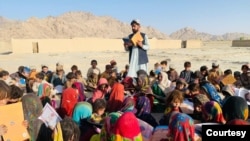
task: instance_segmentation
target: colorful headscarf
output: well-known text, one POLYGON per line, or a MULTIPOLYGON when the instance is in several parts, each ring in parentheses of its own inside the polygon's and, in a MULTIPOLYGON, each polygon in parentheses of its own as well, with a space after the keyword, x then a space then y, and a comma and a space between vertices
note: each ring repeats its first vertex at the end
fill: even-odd
POLYGON ((151 107, 149 98, 145 96, 140 96, 137 98, 136 107, 137 111, 136 115, 139 116, 143 115, 145 113, 150 113, 151 111, 151 107))
POLYGON ((78 103, 77 103, 74 109, 73 115, 72 117, 73 121, 75 121, 80 127, 81 123, 81 120, 89 119, 91 117, 93 109, 91 104, 87 102, 80 102, 78 103))
POLYGON ((217 102, 221 105, 222 104, 222 100, 217 91, 215 87, 210 83, 206 83, 202 85, 202 87, 209 96, 210 96, 211 100, 213 100, 217 102))
POLYGON ((138 81, 140 81, 141 85, 140 83, 141 86, 139 88, 139 92, 146 94, 153 94, 151 87, 149 83, 150 83, 149 78, 147 75, 141 75, 138 77, 138 81))
POLYGON ((171 115, 170 121, 168 133, 168 135, 172 136, 173 140, 174 141, 194 141, 195 131, 194 122, 192 118, 186 114, 182 113, 177 113, 172 116, 171 115))
POLYGON ((115 124, 118 119, 122 114, 118 112, 112 112, 114 113, 110 113, 104 120, 104 124, 101 130, 100 136, 100 140, 103 141, 111 141, 111 136, 114 132, 114 130, 115 124))
POLYGON ((123 102, 121 110, 121 112, 131 112, 136 113, 137 111, 135 107, 135 99, 134 101, 133 97, 129 97, 131 96, 127 97, 126 97, 123 102))
POLYGON ((43 122, 37 118, 40 116, 40 115, 42 111, 43 107, 41 101, 38 96, 35 95, 31 93, 32 94, 26 94, 26 95, 22 97, 22 102, 24 115, 24 119, 28 121, 29 125, 28 127, 28 131, 30 136, 30 140, 32 141, 36 141, 37 139, 40 128, 43 122))
MULTIPOLYGON (((210 101, 206 95, 204 94, 197 94, 199 95, 195 95, 195 97, 193 99, 193 105, 195 106, 199 105, 203 105, 208 102, 210 101)), ((197 112, 195 108, 194 111, 195 112, 197 112)))
POLYGON ((38 88, 38 96, 41 97, 49 97, 51 93, 51 88, 49 84, 45 83, 41 83, 38 88))
POLYGON ((205 103, 210 101, 206 95, 202 94, 197 94, 199 95, 195 95, 195 98, 194 96, 193 101, 194 105, 200 105, 200 104, 204 105, 205 103))
POLYGON ((206 121, 209 121, 219 123, 225 124, 226 121, 225 120, 222 113, 222 110, 220 106, 217 102, 213 101, 210 101, 206 103, 202 106, 202 111, 205 117, 204 117, 206 121))
POLYGON ((63 113, 62 117, 66 116, 64 115, 71 117, 72 117, 73 109, 78 100, 78 96, 76 90, 73 88, 68 88, 64 90, 62 94, 62 99, 61 103, 62 115, 63 113))
POLYGON ((126 112, 120 117, 119 118, 116 123, 114 129, 114 135, 112 135, 111 140, 112 141, 143 141, 140 129, 140 126, 138 121, 134 114, 131 112, 126 112))
POLYGON ((74 82, 73 84, 76 88, 78 91, 79 96, 78 101, 81 102, 79 101, 84 101, 85 97, 84 92, 84 87, 82 83, 80 82, 74 82))
POLYGON ((249 112, 248 110, 248 106, 246 100, 241 97, 236 96, 232 96, 228 98, 223 106, 223 114, 226 120, 229 121, 236 119, 238 119, 247 120, 249 112))
POLYGON ((128 86, 124 88, 126 89, 124 90, 128 89, 134 89, 133 80, 133 78, 127 76, 127 77, 124 78, 122 82, 123 86, 125 84, 128 86))
POLYGON ((232 120, 226 123, 229 125, 250 125, 250 123, 244 120, 240 119, 236 119, 232 120))
POLYGON ((119 111, 122 107, 122 105, 124 98, 124 86, 121 84, 117 82, 117 83, 114 84, 112 88, 112 92, 111 93, 108 101, 107 108, 109 112, 115 112, 119 111))

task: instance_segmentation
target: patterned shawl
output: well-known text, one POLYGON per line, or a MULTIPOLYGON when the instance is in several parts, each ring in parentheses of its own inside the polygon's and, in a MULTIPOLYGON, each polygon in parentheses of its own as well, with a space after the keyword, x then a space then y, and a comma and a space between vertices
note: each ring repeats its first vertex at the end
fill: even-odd
POLYGON ((204 120, 213 122, 225 124, 226 121, 225 120, 223 116, 222 110, 220 106, 217 102, 213 101, 210 101, 206 103, 202 106, 202 111, 205 117, 204 117, 205 119, 204 120))
POLYGON ((117 112, 112 112, 114 113, 110 113, 104 120, 104 124, 101 130, 100 137, 100 141, 111 141, 111 136, 114 131, 114 127, 116 122, 121 115, 121 113, 117 112))
POLYGON ((222 104, 222 100, 217 91, 215 87, 210 83, 206 83, 202 85, 202 87, 209 96, 211 100, 213 100, 217 102, 221 105, 222 104))
POLYGON ((136 101, 136 107, 137 111, 136 115, 139 116, 141 116, 145 113, 151 113, 151 107, 149 98, 145 96, 139 96, 136 101))
POLYGON ((45 83, 41 83, 38 88, 38 95, 40 98, 43 97, 49 97, 51 93, 51 88, 49 84, 45 83))
POLYGON ((29 124, 28 131, 30 135, 30 140, 32 141, 36 141, 40 128, 43 122, 37 118, 40 116, 43 107, 41 102, 38 96, 35 95, 31 93, 22 97, 22 102, 24 115, 24 119, 28 121, 29 124))
POLYGON ((172 136, 173 140, 174 141, 194 141, 195 131, 194 123, 192 118, 186 114, 182 113, 177 113, 172 116, 171 115, 170 121, 168 133, 168 135, 172 136))
POLYGON ((232 96, 230 97, 229 97, 223 106, 223 114, 226 120, 229 121, 236 119, 238 119, 247 120, 249 112, 248 110, 248 106, 246 100, 241 97, 236 96, 232 96))
POLYGON ((129 97, 131 96, 127 97, 126 97, 123 102, 121 110, 121 112, 131 112, 136 113, 137 111, 135 107, 135 99, 134 101, 133 97, 129 97))
POLYGON ((140 92, 146 94, 153 94, 151 87, 149 83, 150 83, 149 78, 147 75, 141 75, 139 76, 137 81, 138 81, 139 84, 140 82, 139 91, 140 92))

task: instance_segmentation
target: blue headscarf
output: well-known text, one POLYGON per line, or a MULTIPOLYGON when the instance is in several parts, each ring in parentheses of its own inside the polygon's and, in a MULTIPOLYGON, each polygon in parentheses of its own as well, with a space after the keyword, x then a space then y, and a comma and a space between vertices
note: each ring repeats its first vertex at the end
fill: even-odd
POLYGON ((222 100, 217 91, 215 87, 210 83, 206 83, 202 85, 202 87, 209 96, 210 96, 211 100, 213 100, 217 102, 221 105, 222 105, 222 100))
POLYGON ((92 105, 90 103, 86 102, 78 102, 75 107, 74 109, 72 118, 74 122, 75 121, 80 127, 81 120, 88 119, 91 117, 92 113, 92 105))

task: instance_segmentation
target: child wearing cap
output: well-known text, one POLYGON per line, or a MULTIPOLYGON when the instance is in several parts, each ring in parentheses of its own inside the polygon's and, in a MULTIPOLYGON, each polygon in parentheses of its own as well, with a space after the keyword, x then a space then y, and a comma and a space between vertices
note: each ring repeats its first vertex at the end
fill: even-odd
POLYGON ((175 70, 175 66, 172 64, 169 65, 169 70, 167 71, 168 77, 168 79, 172 82, 176 82, 177 79, 179 79, 179 75, 177 71, 175 70))
POLYGON ((213 62, 212 65, 212 69, 209 70, 208 75, 208 81, 214 85, 217 91, 221 91, 220 84, 220 80, 223 76, 223 73, 219 67, 219 64, 215 62, 213 62))

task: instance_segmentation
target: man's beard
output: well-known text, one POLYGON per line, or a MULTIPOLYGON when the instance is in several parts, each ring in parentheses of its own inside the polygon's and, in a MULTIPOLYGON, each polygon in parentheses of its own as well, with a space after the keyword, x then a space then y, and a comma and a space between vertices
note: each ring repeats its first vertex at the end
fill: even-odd
POLYGON ((133 33, 137 33, 139 31, 137 30, 132 30, 133 33))

